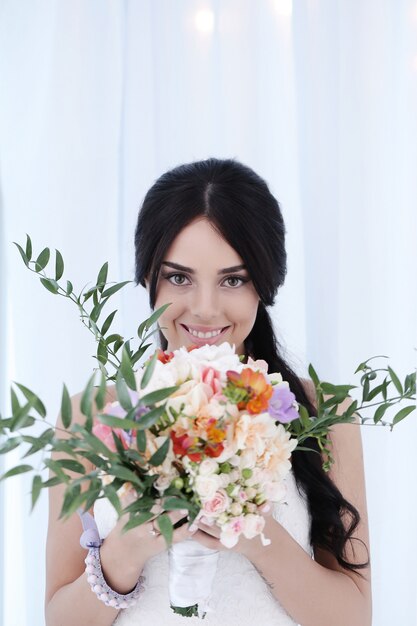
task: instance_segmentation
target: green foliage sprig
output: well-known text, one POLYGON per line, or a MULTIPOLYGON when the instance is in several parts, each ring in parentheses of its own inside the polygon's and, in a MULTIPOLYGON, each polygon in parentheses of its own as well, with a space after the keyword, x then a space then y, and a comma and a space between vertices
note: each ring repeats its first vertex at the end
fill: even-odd
MULTIPOLYGON (((62 430, 48 422, 45 405, 34 392, 16 381, 11 388, 11 417, 0 417, 0 454, 6 454, 17 448, 26 450, 20 460, 25 461, 1 475, 0 480, 28 472, 34 472, 31 493, 33 510, 42 489, 61 484, 66 485, 60 517, 68 517, 81 507, 88 510, 99 497, 107 497, 120 515, 125 512, 130 514, 125 530, 145 522, 153 516, 151 509, 159 495, 154 485, 158 475, 148 475, 149 466, 158 467, 164 460, 169 449, 166 442, 147 460, 144 455, 146 446, 146 428, 157 435, 176 417, 165 411, 164 401, 176 388, 163 389, 150 393, 135 401, 136 384, 135 367, 151 345, 150 338, 158 329, 151 330, 169 304, 164 305, 140 324, 137 330, 139 344, 136 350, 118 333, 108 334, 118 309, 109 314, 103 322, 98 323, 104 307, 111 297, 132 281, 125 281, 109 286, 107 261, 100 269, 94 286, 75 294, 72 282, 67 280, 64 287, 60 284, 64 271, 63 255, 56 249, 53 277, 45 271, 51 258, 50 249, 45 247, 33 261, 32 242, 28 234, 25 248, 14 241, 27 268, 38 275, 43 286, 51 293, 67 298, 77 306, 82 323, 93 333, 96 340, 98 365, 81 395, 80 410, 85 419, 83 424, 73 422, 72 404, 67 386, 63 385, 61 404, 62 430), (113 433, 116 452, 112 452, 92 431, 94 415, 101 422, 113 428, 119 428, 135 438, 137 449, 125 449, 117 436, 113 433), (127 413, 124 418, 103 414, 108 381, 114 381, 117 400, 127 413), (126 481, 130 482, 138 497, 127 507, 122 506, 118 491, 126 481), (46 429, 37 438, 27 433, 36 421, 44 422, 46 429), (36 468, 25 460, 39 452, 42 458, 36 468), (83 463, 87 459, 96 469, 87 473, 83 463), (62 453, 66 458, 44 458, 52 452, 62 453), (42 471, 48 467, 52 476, 43 481, 42 471), (109 478, 104 487, 101 478, 104 474, 109 478), (140 422, 135 419, 142 410, 140 422), (110 374, 109 365, 115 370, 110 374)), ((322 463, 327 472, 334 461, 329 436, 330 427, 340 423, 369 424, 393 427, 409 415, 416 407, 416 372, 407 375, 403 383, 392 368, 371 368, 369 361, 387 356, 372 357, 358 366, 354 374, 360 374, 360 385, 336 385, 320 380, 311 363, 308 369, 315 391, 316 415, 311 416, 303 405, 299 406, 299 418, 289 423, 287 428, 298 441, 297 450, 312 450, 302 445, 310 438, 316 439, 320 450, 327 458, 322 463), (405 400, 413 400, 414 404, 401 408, 390 423, 382 419, 390 407, 405 400), (351 390, 361 388, 361 401, 353 400, 340 412, 340 406, 350 395, 351 390), (396 395, 389 397, 389 391, 394 390, 396 395)), ((191 491, 185 476, 168 487, 161 499, 161 512, 157 524, 169 545, 173 529, 167 510, 188 508, 191 522, 199 511, 199 502, 188 497, 191 491)), ((152 376, 157 356, 156 352, 145 364, 140 386, 144 389, 152 376)))

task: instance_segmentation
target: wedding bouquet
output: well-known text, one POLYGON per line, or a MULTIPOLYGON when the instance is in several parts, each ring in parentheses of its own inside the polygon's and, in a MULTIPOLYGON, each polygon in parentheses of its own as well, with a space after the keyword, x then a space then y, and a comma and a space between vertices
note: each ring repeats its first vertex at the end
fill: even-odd
MULTIPOLYGON (((148 502, 161 504, 165 510, 175 507, 190 509, 190 518, 219 526, 221 543, 230 548, 236 544, 241 534, 250 540, 259 534, 265 546, 270 541, 262 534, 265 522, 262 512, 274 502, 278 502, 286 495, 283 479, 291 468, 290 457, 298 442, 282 425, 299 418, 298 405, 287 383, 280 374, 267 375, 265 361, 242 363, 232 346, 225 343, 188 350, 183 347, 171 353, 157 351, 151 378, 146 376, 147 370, 141 368, 135 376, 136 390, 129 390, 129 401, 108 403, 97 417, 91 432, 115 453, 119 447, 121 460, 129 452, 139 456, 136 471, 136 482, 155 477, 148 502)), ((171 605, 181 611, 201 611, 201 603, 207 604, 208 597, 198 598, 189 606, 177 598, 176 588, 191 589, 196 573, 194 569, 184 574, 184 561, 188 564, 196 550, 201 564, 201 546, 193 543, 171 547, 171 578, 177 583, 171 586, 171 605)), ((130 510, 142 509, 144 493, 139 497, 130 510)), ((104 471, 101 477, 104 486, 114 481, 104 471)), ((125 492, 133 487, 128 480, 121 488, 125 492)), ((208 573, 200 566, 200 575, 206 579, 208 573)), ((204 583, 205 594, 209 593, 210 587, 204 583)))
MULTIPOLYGON (((52 278, 43 272, 51 256, 47 248, 32 262, 32 242, 28 236, 25 249, 17 244, 25 265, 40 276, 41 282, 48 291, 72 300, 77 306, 83 322, 93 333, 97 342, 99 385, 95 386, 97 371, 91 376, 82 395, 80 407, 85 423, 73 423, 71 402, 67 387, 62 387, 61 414, 67 436, 59 438, 52 424, 38 438, 25 433, 37 420, 46 421, 46 407, 34 392, 17 382, 16 386, 25 399, 21 402, 15 389, 11 389, 11 417, 0 418, 0 454, 28 445, 24 458, 39 452, 61 452, 66 458, 43 458, 43 465, 51 470, 52 477, 45 481, 39 471, 34 475, 32 485, 32 509, 42 489, 61 483, 66 485, 61 516, 70 516, 81 507, 88 511, 98 499, 107 498, 120 516, 129 513, 125 531, 153 519, 155 503, 160 509, 157 524, 169 547, 170 563, 170 596, 172 609, 181 614, 204 616, 216 567, 217 553, 192 540, 172 544, 173 526, 167 511, 185 508, 189 523, 201 520, 220 529, 220 540, 225 547, 234 547, 242 534, 246 539, 259 536, 264 545, 270 541, 263 534, 265 509, 285 497, 284 479, 291 467, 291 452, 304 449, 302 443, 314 437, 325 457, 323 467, 327 472, 333 461, 328 435, 332 425, 356 421, 394 426, 415 409, 415 404, 401 408, 390 424, 382 420, 388 408, 405 399, 416 399, 416 374, 408 374, 402 384, 392 367, 372 369, 368 360, 360 364, 355 373, 361 373, 362 401, 354 400, 342 414, 338 414, 339 405, 347 398, 354 385, 334 385, 320 380, 311 363, 308 370, 316 390, 317 415, 311 416, 303 405, 298 404, 288 384, 279 373, 268 373, 266 361, 241 360, 229 344, 184 348, 169 353, 158 350, 136 371, 135 366, 150 346, 151 329, 168 305, 160 308, 138 327, 139 346, 136 351, 117 333, 109 333, 116 311, 107 316, 102 326, 98 321, 104 307, 112 295, 130 281, 107 286, 107 263, 100 269, 95 286, 77 296, 69 280, 64 288, 59 284, 64 268, 62 255, 56 250, 55 274, 52 278), (108 381, 114 381, 117 401, 105 403, 108 381), (87 473, 82 460, 88 460, 96 469, 87 473), (397 396, 387 398, 390 384, 396 389, 397 396), (122 498, 129 491, 130 505, 122 506, 122 498), (371 416, 363 417, 361 412, 372 406, 371 416), (89 313, 86 303, 91 297, 93 306, 89 313), (384 372, 384 380, 377 382, 378 372, 384 372), (115 373, 107 372, 110 364, 115 373)), ((0 479, 35 470, 26 462, 10 469, 0 479)))

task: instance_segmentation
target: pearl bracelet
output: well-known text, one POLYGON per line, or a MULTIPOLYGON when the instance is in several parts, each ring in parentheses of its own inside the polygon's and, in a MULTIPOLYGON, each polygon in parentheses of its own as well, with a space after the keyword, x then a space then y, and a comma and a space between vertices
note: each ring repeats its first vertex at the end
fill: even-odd
POLYGON ((92 590, 100 600, 108 606, 118 609, 125 609, 135 604, 143 588, 144 577, 140 576, 134 589, 127 594, 121 594, 111 589, 105 580, 101 567, 100 552, 100 547, 90 547, 89 552, 85 560, 86 566, 87 580, 92 590))

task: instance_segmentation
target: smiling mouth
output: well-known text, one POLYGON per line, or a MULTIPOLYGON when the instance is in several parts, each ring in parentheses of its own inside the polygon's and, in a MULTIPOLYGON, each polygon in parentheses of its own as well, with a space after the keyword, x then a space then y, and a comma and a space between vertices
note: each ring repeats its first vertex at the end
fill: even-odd
POLYGON ((215 339, 224 333, 229 327, 229 326, 218 328, 211 331, 204 332, 195 330, 189 327, 184 324, 180 324, 193 338, 198 339, 204 339, 206 340, 211 339, 215 339))

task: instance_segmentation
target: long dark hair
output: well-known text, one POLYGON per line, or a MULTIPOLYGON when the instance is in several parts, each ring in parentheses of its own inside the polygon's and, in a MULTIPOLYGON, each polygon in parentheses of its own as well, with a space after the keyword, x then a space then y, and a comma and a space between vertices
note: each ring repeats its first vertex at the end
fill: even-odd
MULTIPOLYGON (((139 213, 135 236, 135 282, 145 287, 145 279, 149 281, 150 306, 154 308, 159 271, 166 252, 180 231, 196 218, 206 217, 242 258, 260 299, 255 323, 245 342, 245 351, 255 359, 263 359, 268 363, 270 372, 279 372, 289 384, 298 402, 306 407, 310 415, 316 415, 316 409, 308 397, 303 383, 283 357, 267 307, 273 305, 279 287, 284 283, 287 267, 285 244, 285 227, 279 204, 269 190, 267 183, 251 169, 235 159, 209 159, 182 165, 162 174, 147 193, 139 213)), ((314 438, 310 438, 303 444, 316 452, 296 451, 292 452, 292 466, 298 488, 302 487, 306 495, 311 516, 310 545, 330 551, 342 567, 352 571, 367 567, 370 563, 350 563, 345 558, 345 549, 360 521, 360 515, 356 508, 346 500, 322 467, 322 460, 317 442, 314 438), (350 518, 350 525, 345 529, 342 519, 347 513, 350 518)), ((161 348, 165 350, 168 346, 165 337, 160 333, 161 348)))

